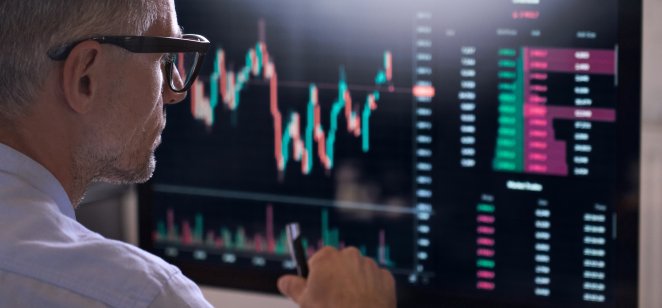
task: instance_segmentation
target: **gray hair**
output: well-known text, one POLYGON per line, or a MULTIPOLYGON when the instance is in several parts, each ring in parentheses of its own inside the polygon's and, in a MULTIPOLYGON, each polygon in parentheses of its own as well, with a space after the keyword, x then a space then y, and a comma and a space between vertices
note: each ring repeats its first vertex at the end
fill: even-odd
POLYGON ((158 14, 162 12, 163 0, 0 0, 0 117, 8 120, 23 115, 29 108, 29 103, 34 100, 50 71, 57 64, 46 55, 49 48, 95 35, 142 35, 159 18, 158 14))

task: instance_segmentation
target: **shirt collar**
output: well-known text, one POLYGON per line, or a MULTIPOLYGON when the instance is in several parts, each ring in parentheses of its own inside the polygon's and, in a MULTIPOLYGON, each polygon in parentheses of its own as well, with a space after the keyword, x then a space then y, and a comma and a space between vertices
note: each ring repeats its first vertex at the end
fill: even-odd
POLYGON ((22 153, 17 151, 10 147, 0 143, 0 172, 6 172, 24 180, 29 183, 37 189, 54 199, 61 213, 70 218, 75 220, 75 213, 71 202, 62 185, 50 171, 40 164, 22 153))

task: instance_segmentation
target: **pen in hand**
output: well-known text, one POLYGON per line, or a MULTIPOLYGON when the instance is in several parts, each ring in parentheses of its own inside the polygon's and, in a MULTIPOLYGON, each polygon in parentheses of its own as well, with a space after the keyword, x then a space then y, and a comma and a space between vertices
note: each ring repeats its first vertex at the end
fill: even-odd
POLYGON ((303 241, 300 230, 300 227, 298 223, 291 223, 286 225, 286 230, 289 249, 291 257, 297 269, 298 275, 307 279, 309 271, 307 263, 307 259, 305 251, 303 247, 303 241))
POLYGON ((344 248, 340 250, 330 246, 324 247, 311 256, 310 264, 314 274, 309 277, 308 262, 304 248, 304 241, 299 224, 292 223, 285 226, 288 246, 292 260, 296 267, 298 275, 284 275, 279 278, 277 285, 280 292, 291 299, 301 307, 379 307, 396 308, 395 283, 393 277, 389 272, 378 267, 372 259, 362 256, 359 250, 354 247, 344 248))

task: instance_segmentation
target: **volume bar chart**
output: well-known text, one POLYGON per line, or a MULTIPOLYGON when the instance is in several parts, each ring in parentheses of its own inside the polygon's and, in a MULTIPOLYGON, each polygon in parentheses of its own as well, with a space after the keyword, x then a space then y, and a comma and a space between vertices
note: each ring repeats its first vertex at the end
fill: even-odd
MULTIPOLYGON (((251 255, 260 255, 267 258, 277 260, 284 260, 289 259, 289 253, 284 225, 276 227, 273 205, 269 204, 265 207, 264 223, 261 227, 238 225, 212 225, 205 222, 204 216, 199 212, 194 212, 192 220, 185 218, 178 218, 172 208, 167 209, 165 217, 157 220, 156 228, 152 234, 153 239, 157 245, 204 251, 206 256, 216 253, 241 253, 251 255)), ((391 247, 387 242, 388 240, 386 230, 380 229, 372 236, 374 244, 370 245, 363 243, 347 243, 342 239, 341 231, 337 228, 330 226, 329 209, 322 209, 320 213, 319 228, 316 234, 320 234, 320 238, 303 237, 303 246, 308 256, 312 255, 318 250, 326 246, 330 246, 340 249, 350 245, 358 247, 364 256, 372 256, 380 266, 391 267, 396 265, 391 256, 391 247)), ((309 226, 305 226, 308 231, 309 226)))
POLYGON ((182 220, 179 227, 175 222, 175 215, 173 209, 168 209, 165 222, 162 220, 157 222, 157 230, 154 231, 153 236, 156 243, 169 243, 184 246, 202 246, 210 248, 245 251, 251 251, 261 253, 267 253, 277 255, 287 255, 288 251, 286 247, 286 233, 282 229, 277 239, 274 236, 273 213, 273 207, 269 204, 266 209, 265 233, 256 233, 252 236, 247 235, 245 227, 237 227, 234 231, 227 227, 219 227, 217 232, 211 229, 205 229, 205 224, 203 215, 196 212, 193 225, 187 220, 182 220))

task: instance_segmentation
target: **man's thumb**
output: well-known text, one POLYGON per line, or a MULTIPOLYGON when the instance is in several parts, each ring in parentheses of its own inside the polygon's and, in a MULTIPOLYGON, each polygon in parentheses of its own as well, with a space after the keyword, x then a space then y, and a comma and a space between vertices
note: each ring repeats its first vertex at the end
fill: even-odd
POLYGON ((299 303, 301 295, 302 295, 306 286, 306 280, 298 276, 292 275, 286 275, 279 278, 277 284, 279 291, 284 295, 292 299, 294 302, 299 303))

